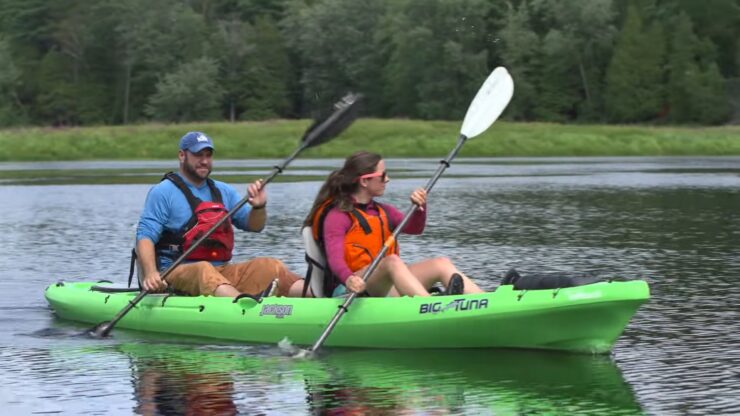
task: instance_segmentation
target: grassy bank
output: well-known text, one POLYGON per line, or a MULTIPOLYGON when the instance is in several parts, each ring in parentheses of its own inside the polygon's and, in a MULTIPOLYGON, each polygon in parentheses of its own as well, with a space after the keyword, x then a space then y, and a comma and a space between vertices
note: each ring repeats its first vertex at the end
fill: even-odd
MULTIPOLYGON (((283 158, 294 150, 310 121, 275 121, 240 123, 200 123, 173 125, 151 124, 130 126, 69 128, 26 128, 0 131, 0 161, 118 160, 169 159, 175 156, 178 138, 188 130, 202 130, 214 138, 218 157, 231 159, 250 158, 283 158)), ((484 134, 466 144, 459 156, 581 156, 740 155, 740 126, 702 128, 549 124, 497 122, 484 134)), ((436 157, 446 155, 455 143, 461 122, 363 119, 358 121, 340 137, 324 145, 305 151, 304 157, 344 157, 353 151, 362 149, 380 152, 387 157, 436 157)))

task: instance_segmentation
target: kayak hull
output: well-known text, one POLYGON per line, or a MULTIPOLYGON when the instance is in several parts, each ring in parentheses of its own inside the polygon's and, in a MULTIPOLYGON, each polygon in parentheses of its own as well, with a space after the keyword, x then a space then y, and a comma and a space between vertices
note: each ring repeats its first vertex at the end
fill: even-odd
MULTIPOLYGON (((604 282, 568 288, 541 290, 514 290, 512 286, 501 286, 493 292, 471 295, 388 298, 357 298, 326 340, 325 345, 337 347, 386 348, 532 348, 594 353, 608 353, 640 305, 650 299, 647 282, 637 280, 626 282, 604 282)), ((253 343, 276 343, 286 338, 295 345, 312 345, 320 335, 343 301, 337 298, 324 299, 269 297, 259 303, 249 298, 242 298, 234 303, 232 299, 207 296, 192 297, 152 294, 145 297, 125 316, 119 321, 116 327, 152 332, 194 336, 253 343)), ((85 282, 61 282, 48 287, 45 292, 46 299, 57 316, 63 319, 94 324, 109 321, 136 296, 136 292, 112 293, 90 290, 99 283, 85 282)))

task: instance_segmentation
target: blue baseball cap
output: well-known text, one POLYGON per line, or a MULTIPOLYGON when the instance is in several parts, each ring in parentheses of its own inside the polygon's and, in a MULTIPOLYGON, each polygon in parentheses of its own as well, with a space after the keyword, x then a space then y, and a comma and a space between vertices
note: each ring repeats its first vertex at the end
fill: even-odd
POLYGON ((196 153, 206 148, 214 149, 213 142, 208 136, 201 132, 194 131, 186 133, 180 140, 179 148, 182 150, 186 150, 192 153, 196 153))

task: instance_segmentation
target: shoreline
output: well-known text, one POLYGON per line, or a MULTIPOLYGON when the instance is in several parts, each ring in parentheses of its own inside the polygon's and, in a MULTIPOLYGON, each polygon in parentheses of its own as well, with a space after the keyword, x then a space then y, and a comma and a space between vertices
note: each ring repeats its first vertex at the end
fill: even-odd
MULTIPOLYGON (((706 164, 713 165, 710 169, 714 174, 740 174, 740 156, 648 156, 510 157, 476 157, 457 157, 445 176, 462 179, 483 176, 510 176, 510 168, 515 169, 524 165, 535 166, 547 176, 563 174, 561 166, 579 170, 578 166, 610 165, 617 171, 622 171, 621 166, 642 166, 645 172, 651 172, 655 166, 668 165, 683 171, 704 172, 706 164), (492 169, 496 172, 485 174, 481 170, 492 169)), ((176 159, 171 158, 166 160, 132 161, 127 160, 19 162, 0 162, 0 186, 59 185, 152 184, 159 181, 165 172, 178 169, 176 159)), ((270 174, 280 159, 225 159, 216 161, 212 177, 231 183, 248 183, 270 174)), ((275 182, 323 181, 328 173, 342 164, 342 158, 299 158, 294 161, 283 174, 276 176, 275 182)), ((385 158, 394 179, 426 179, 438 167, 440 158, 391 158, 385 158)))

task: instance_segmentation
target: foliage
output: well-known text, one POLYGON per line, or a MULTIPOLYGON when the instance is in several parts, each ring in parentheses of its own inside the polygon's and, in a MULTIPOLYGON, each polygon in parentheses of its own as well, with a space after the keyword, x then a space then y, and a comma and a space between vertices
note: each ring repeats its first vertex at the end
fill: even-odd
POLYGON ((669 118, 674 121, 692 122, 702 124, 716 123, 727 118, 729 111, 729 105, 725 96, 725 85, 714 59, 714 48, 710 42, 700 39, 694 34, 691 21, 687 15, 682 14, 676 17, 673 23, 668 64, 669 75, 668 86, 669 91, 668 98, 670 109, 669 118))
POLYGON ((289 110, 288 93, 288 86, 291 79, 288 57, 286 51, 284 38, 275 24, 270 18, 257 18, 248 36, 248 41, 256 46, 248 55, 249 70, 241 84, 245 87, 245 91, 241 98, 241 102, 246 111, 246 119, 255 120, 270 118, 278 118, 289 110))
POLYGON ((626 20, 607 71, 606 108, 609 120, 616 122, 631 122, 652 120, 659 116, 665 101, 662 81, 665 74, 665 40, 661 26, 657 23, 646 29, 636 7, 629 6, 626 20))
POLYGON ((398 107, 404 115, 429 119, 457 119, 463 116, 471 97, 487 74, 487 47, 481 40, 481 33, 486 30, 485 21, 481 18, 488 12, 487 2, 472 0, 411 0, 396 4, 397 9, 391 10, 391 16, 398 16, 387 22, 385 28, 388 32, 389 45, 385 48, 389 58, 388 71, 383 75, 389 84, 390 97, 401 99, 404 107, 398 107))
POLYGON ((382 0, 350 1, 337 0, 325 0, 311 3, 297 2, 293 4, 282 24, 283 30, 290 46, 296 53, 300 70, 300 84, 303 90, 303 107, 310 112, 325 108, 348 91, 362 92, 366 97, 366 105, 374 109, 379 100, 380 72, 383 63, 378 59, 377 50, 373 35, 377 30, 386 2, 382 0))
POLYGON ((247 94, 244 80, 249 69, 248 54, 257 47, 248 41, 248 32, 251 28, 249 24, 233 18, 216 22, 214 32, 211 37, 211 47, 209 55, 219 62, 219 75, 220 83, 224 91, 224 98, 227 109, 228 119, 233 123, 244 110, 240 104, 241 99, 247 94))
POLYGON ((202 58, 183 64, 175 71, 166 75, 157 85, 157 92, 151 96, 147 109, 147 113, 157 120, 178 122, 195 121, 211 118, 219 112, 219 104, 223 95, 223 91, 216 82, 216 75, 218 70, 216 62, 209 58, 202 58))
POLYGON ((223 0, 193 1, 167 0, 69 0, 62 2, 39 0, 0 0, 0 127, 18 125, 65 126, 138 123, 153 120, 231 120, 304 117, 324 110, 348 91, 364 93, 364 116, 458 120, 486 74, 497 65, 507 66, 515 79, 516 92, 505 117, 522 121, 722 124, 731 119, 726 81, 740 78, 740 3, 736 0, 712 0, 711 5, 691 0, 512 0, 504 3, 487 0, 223 0), (191 99, 178 90, 184 84, 194 91, 212 85, 198 110, 182 108, 191 99), (211 59, 212 80, 194 85, 204 75, 184 67, 211 59))
POLYGON ((539 100, 538 86, 542 67, 542 42, 534 29, 528 5, 525 1, 519 8, 510 7, 507 11, 501 35, 504 45, 502 54, 509 67, 513 77, 516 81, 516 92, 507 110, 508 114, 515 119, 524 120, 530 120, 535 118, 535 109, 539 100))
POLYGON ((20 72, 14 63, 6 40, 0 37, 0 125, 12 126, 13 125, 21 124, 24 120, 16 104, 16 89, 18 81, 20 77, 20 72))

